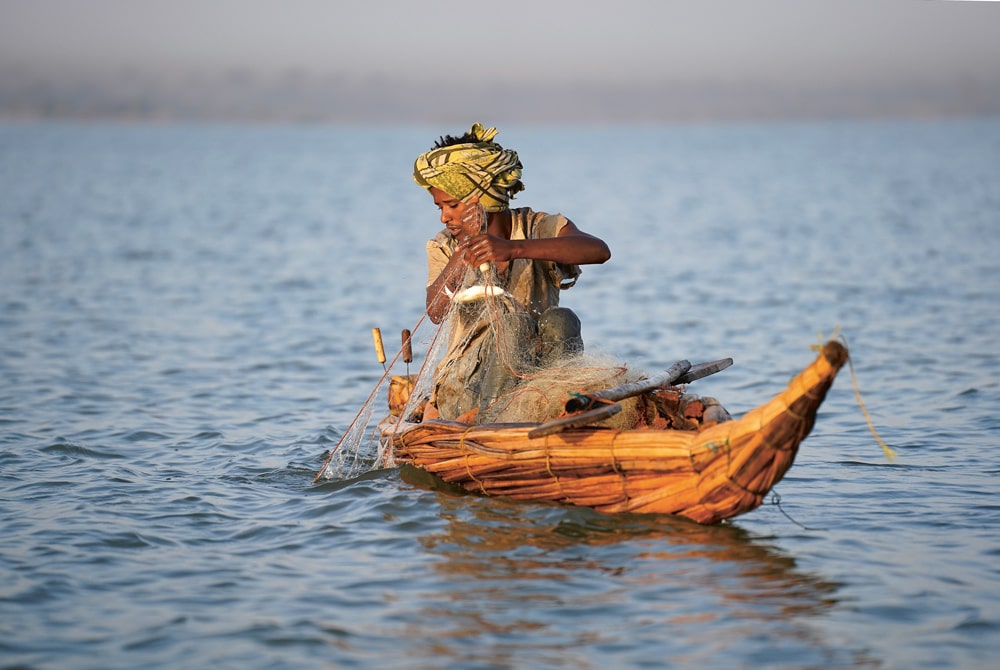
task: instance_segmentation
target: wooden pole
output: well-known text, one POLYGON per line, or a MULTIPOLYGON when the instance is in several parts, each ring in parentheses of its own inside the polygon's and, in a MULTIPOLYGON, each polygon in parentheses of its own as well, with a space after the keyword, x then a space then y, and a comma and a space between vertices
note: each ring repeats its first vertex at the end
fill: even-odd
POLYGON ((379 363, 385 367, 386 358, 380 329, 376 327, 372 329, 374 344, 379 363))
POLYGON ((412 352, 411 331, 407 329, 403 329, 401 334, 402 338, 402 358, 403 362, 409 364, 412 360, 413 356, 412 352))
POLYGON ((678 361, 665 372, 659 376, 603 390, 590 394, 574 396, 567 401, 565 408, 567 413, 577 412, 591 407, 594 398, 612 401, 616 402, 626 398, 635 396, 654 389, 692 382, 730 367, 733 362, 732 358, 727 358, 692 366, 687 360, 678 361))
POLYGON ((412 347, 412 337, 410 329, 403 329, 401 334, 402 342, 402 358, 406 366, 407 386, 409 391, 410 377, 410 368, 409 366, 413 358, 412 347))
POLYGON ((570 398, 565 405, 566 412, 570 413, 580 411, 589 407, 595 398, 616 402, 623 399, 635 396, 654 389, 672 385, 692 368, 689 361, 681 360, 672 365, 666 372, 655 377, 603 390, 587 395, 580 395, 570 398))

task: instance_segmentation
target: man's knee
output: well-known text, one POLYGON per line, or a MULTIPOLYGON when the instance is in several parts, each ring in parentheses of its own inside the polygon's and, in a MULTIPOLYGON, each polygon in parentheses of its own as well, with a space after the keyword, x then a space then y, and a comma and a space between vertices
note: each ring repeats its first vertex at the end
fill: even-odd
POLYGON ((540 318, 538 324, 539 332, 542 342, 542 361, 548 364, 562 357, 583 351, 583 342, 581 332, 581 323, 578 317, 571 309, 562 307, 552 307, 545 311, 540 318))

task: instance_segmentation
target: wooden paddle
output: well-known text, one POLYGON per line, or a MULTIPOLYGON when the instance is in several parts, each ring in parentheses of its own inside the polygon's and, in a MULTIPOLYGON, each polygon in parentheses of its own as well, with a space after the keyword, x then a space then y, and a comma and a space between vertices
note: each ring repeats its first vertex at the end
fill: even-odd
POLYGON ((689 371, 674 381, 672 385, 686 384, 719 372, 733 365, 733 358, 725 358, 692 366, 689 371))

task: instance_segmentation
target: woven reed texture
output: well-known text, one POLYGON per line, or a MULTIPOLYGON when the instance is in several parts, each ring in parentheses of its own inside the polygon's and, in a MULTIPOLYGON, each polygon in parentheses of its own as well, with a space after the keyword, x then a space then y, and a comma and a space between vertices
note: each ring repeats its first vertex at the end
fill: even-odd
POLYGON ((790 468, 800 445, 812 429, 817 411, 849 353, 838 341, 825 344, 819 356, 790 382, 783 392, 739 418, 696 431, 640 429, 633 430, 587 427, 531 439, 527 433, 538 424, 491 424, 474 426, 445 420, 409 425, 401 431, 386 431, 397 462, 409 463, 472 492, 533 501, 547 501, 591 507, 604 512, 668 513, 683 516, 703 524, 713 524, 755 509, 790 468))

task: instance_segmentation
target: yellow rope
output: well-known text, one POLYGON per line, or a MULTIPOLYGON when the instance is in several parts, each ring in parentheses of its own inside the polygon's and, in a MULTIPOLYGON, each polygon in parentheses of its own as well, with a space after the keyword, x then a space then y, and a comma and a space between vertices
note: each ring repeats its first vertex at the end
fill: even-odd
POLYGON ((878 434, 860 394, 858 383, 852 357, 849 354, 848 359, 849 367, 852 379, 855 396, 866 420, 869 430, 882 448, 887 460, 892 461, 896 458, 896 452, 887 445, 878 434))
MULTIPOLYGON (((861 397, 855 369, 853 365, 853 357, 849 352, 847 361, 852 379, 854 394, 865 419, 868 427, 873 436, 882 449, 888 461, 894 461, 897 455, 896 452, 887 445, 877 432, 869 413, 861 397)), ((850 352, 846 339, 840 332, 840 327, 838 324, 835 328, 829 339, 839 339, 850 352)), ((825 340, 821 332, 818 345, 812 345, 810 348, 817 351, 821 351, 825 340)))
POLYGON ((631 499, 627 487, 627 473, 621 470, 615 453, 615 443, 617 438, 621 435, 621 431, 615 431, 611 438, 610 449, 613 470, 618 476, 621 487, 622 499, 622 504, 627 506, 631 499))
POLYGON ((547 473, 554 482, 555 482, 558 493, 561 497, 565 498, 566 494, 563 489, 560 478, 553 472, 551 465, 551 454, 549 448, 549 436, 545 436, 543 439, 543 443, 545 458, 545 468, 547 473))
POLYGON ((479 485, 480 490, 483 495, 489 495, 484 483, 476 477, 470 464, 470 460, 472 453, 466 446, 466 440, 467 436, 476 426, 469 425, 462 433, 459 439, 459 451, 463 454, 466 473, 472 481, 479 485))

